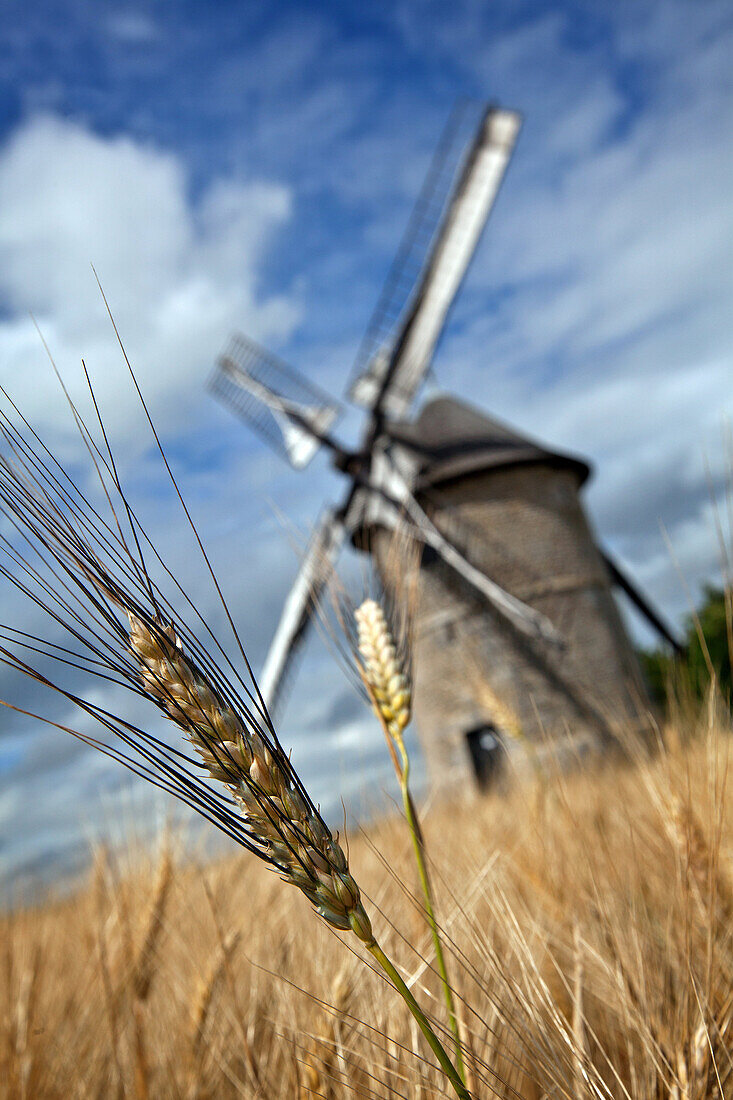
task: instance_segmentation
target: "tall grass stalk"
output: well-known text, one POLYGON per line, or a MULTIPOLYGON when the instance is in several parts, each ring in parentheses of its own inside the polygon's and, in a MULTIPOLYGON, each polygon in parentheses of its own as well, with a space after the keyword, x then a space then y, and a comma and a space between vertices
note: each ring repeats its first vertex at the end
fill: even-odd
POLYGON ((462 1082, 466 1080, 460 1032, 439 928, 435 913, 433 890, 427 864, 424 839, 409 785, 410 763, 403 736, 411 718, 411 686, 405 663, 400 660, 395 639, 380 605, 374 599, 366 599, 355 612, 359 658, 358 666, 375 712, 382 726, 400 786, 405 815, 411 838, 439 973, 455 1047, 455 1062, 462 1082))
POLYGON ((461 1073, 457 1068, 460 1049, 457 1044, 456 1067, 452 1063, 415 998, 394 965, 375 942, 369 949, 389 978, 397 991, 406 1003, 457 1095, 464 1100, 470 1100, 470 1095, 462 1079, 463 1068, 461 1060, 461 1073))

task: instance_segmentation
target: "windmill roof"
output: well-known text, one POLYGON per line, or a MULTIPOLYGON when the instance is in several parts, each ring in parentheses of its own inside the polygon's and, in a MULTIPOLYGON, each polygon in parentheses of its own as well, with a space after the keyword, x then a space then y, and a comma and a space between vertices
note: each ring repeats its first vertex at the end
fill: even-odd
POLYGON ((525 464, 541 464, 573 469, 579 476, 581 485, 590 475, 590 466, 580 458, 550 449, 468 404, 448 396, 440 396, 426 403, 415 420, 392 422, 387 429, 390 438, 412 451, 418 461, 418 489, 490 469, 525 464))

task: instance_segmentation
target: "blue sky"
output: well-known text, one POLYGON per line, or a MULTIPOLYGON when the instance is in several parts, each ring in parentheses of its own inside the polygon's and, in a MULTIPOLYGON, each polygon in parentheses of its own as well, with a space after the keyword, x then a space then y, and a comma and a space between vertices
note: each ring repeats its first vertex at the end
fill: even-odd
MULTIPOLYGON (((720 573, 712 497, 722 500, 726 475, 725 422, 731 411, 733 179, 733 14, 729 3, 690 0, 566 3, 349 3, 6 3, 0 58, 0 377, 25 412, 72 464, 79 456, 29 314, 34 313, 71 388, 77 387, 81 357, 89 364, 136 502, 165 553, 217 621, 214 601, 201 584, 200 567, 154 459, 89 267, 94 263, 256 665, 261 662, 297 560, 276 512, 303 532, 339 486, 321 458, 304 474, 293 473, 203 392, 211 364, 232 329, 241 327, 339 395, 442 126, 457 96, 494 99, 523 111, 525 122, 507 180, 435 361, 437 382, 551 443, 589 456, 597 470, 586 500, 599 533, 674 620, 687 609, 680 571, 692 588, 720 573)), ((145 799, 110 773, 108 764, 55 733, 6 719, 0 744, 0 855, 5 872, 70 867, 86 837, 119 817, 123 799, 145 799), (49 792, 38 807, 39 783, 49 792)), ((381 747, 323 644, 313 640, 283 721, 283 733, 325 804, 336 786, 349 797, 379 789, 381 747)), ((4 674, 1 694, 27 702, 28 688, 4 674)), ((11 593, 4 593, 5 619, 26 614, 11 593)), ((343 428, 352 440, 360 422, 352 413, 343 428)))

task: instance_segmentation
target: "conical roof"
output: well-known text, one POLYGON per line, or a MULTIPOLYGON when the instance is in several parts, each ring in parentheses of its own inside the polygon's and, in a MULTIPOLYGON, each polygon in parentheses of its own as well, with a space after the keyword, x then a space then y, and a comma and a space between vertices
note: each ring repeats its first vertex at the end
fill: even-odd
POLYGON ((426 403, 415 420, 391 422, 386 431, 390 438, 410 451, 417 463, 417 489, 476 474, 485 470, 522 464, 541 464, 574 469, 582 484, 590 474, 590 466, 580 458, 550 449, 468 404, 449 396, 439 396, 426 403))

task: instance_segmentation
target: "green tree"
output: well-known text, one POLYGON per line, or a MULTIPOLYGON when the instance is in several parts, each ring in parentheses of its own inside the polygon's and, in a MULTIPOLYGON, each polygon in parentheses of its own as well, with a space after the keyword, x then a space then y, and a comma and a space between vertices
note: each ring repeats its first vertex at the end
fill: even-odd
POLYGON ((710 674, 712 669, 724 700, 731 702, 731 674, 733 659, 731 648, 731 616, 733 591, 705 584, 701 603, 695 615, 688 616, 685 625, 685 651, 683 657, 678 658, 661 648, 640 652, 640 658, 650 691, 657 702, 662 703, 666 700, 670 685, 684 683, 699 699, 704 696, 710 681, 710 674))

